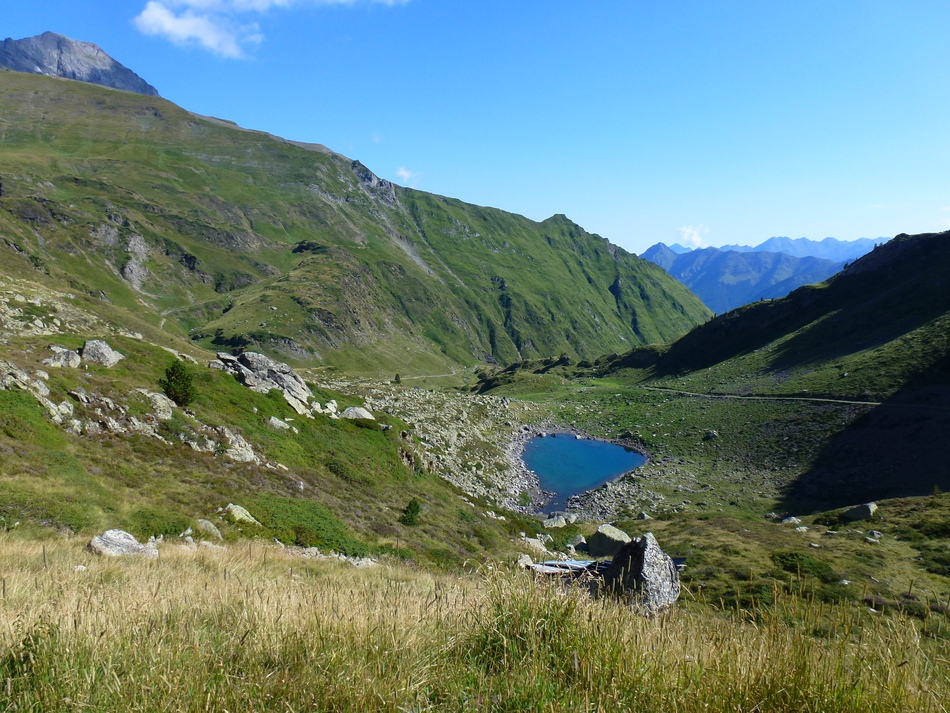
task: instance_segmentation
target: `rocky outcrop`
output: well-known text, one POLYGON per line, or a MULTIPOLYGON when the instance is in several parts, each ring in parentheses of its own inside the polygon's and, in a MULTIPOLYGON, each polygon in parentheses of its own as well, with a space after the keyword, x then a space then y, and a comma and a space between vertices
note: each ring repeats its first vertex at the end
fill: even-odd
POLYGON ((196 524, 197 528, 203 533, 219 540, 224 539, 220 531, 213 523, 206 519, 197 519, 196 524))
POLYGON ((604 573, 598 589, 602 593, 618 596, 625 600, 631 608, 639 613, 650 615, 658 614, 678 600, 680 592, 679 573, 672 559, 661 549, 651 532, 624 545, 614 558, 609 569, 604 573))
POLYGON ((252 524, 259 526, 262 524, 257 519, 252 516, 248 510, 241 506, 229 503, 224 510, 231 518, 234 522, 252 524))
POLYGON ((43 364, 55 368, 76 368, 80 365, 82 360, 80 354, 75 351, 71 350, 55 345, 50 345, 49 349, 53 352, 53 355, 42 361, 43 364))
POLYGON ((158 90, 132 71, 116 61, 95 44, 73 40, 50 31, 37 36, 18 40, 9 38, 0 43, 0 66, 16 71, 71 79, 150 96, 159 96, 158 90))
POLYGON ((108 368, 112 367, 125 357, 123 355, 111 348, 109 344, 101 340, 90 340, 85 343, 81 351, 82 357, 85 361, 100 364, 108 368))
POLYGON ((311 415, 309 402, 312 398, 312 393, 304 381, 287 365, 255 352, 245 352, 237 357, 224 353, 218 353, 216 362, 212 362, 209 366, 230 372, 243 384, 255 391, 266 394, 273 389, 280 390, 288 404, 300 415, 311 415))
POLYGON ((155 392, 151 392, 143 388, 141 388, 134 391, 146 397, 149 401, 155 418, 160 421, 168 420, 172 418, 174 414, 174 410, 176 406, 175 402, 163 394, 155 392))
POLYGON ((367 409, 360 407, 347 407, 341 415, 342 418, 347 419, 362 419, 375 420, 375 417, 367 409))
POLYGON ((263 461, 255 451, 252 445, 238 433, 226 427, 223 426, 218 429, 228 444, 225 454, 230 459, 238 462, 242 462, 259 464, 263 461))
POLYGON ((617 555, 625 545, 631 542, 630 536, 618 528, 608 524, 605 524, 600 526, 587 542, 590 556, 595 557, 605 557, 617 555))
POLYGON ((92 538, 85 548, 94 554, 102 556, 118 556, 139 555, 149 557, 158 557, 158 549, 152 543, 142 544, 130 533, 117 529, 112 529, 92 538))
POLYGON ((517 439, 523 422, 536 420, 537 406, 486 395, 454 394, 447 391, 407 388, 379 382, 355 382, 334 379, 320 382, 320 386, 364 399, 364 408, 375 414, 386 413, 411 424, 411 429, 400 434, 403 445, 402 458, 412 467, 421 468, 441 476, 466 493, 522 512, 528 509, 518 496, 537 487, 537 476, 529 472, 520 458, 524 440, 517 439))

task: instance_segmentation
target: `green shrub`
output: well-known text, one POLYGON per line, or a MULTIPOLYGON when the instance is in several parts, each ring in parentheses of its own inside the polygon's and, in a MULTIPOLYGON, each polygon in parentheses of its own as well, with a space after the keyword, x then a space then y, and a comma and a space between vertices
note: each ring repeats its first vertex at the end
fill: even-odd
POLYGON ((792 551, 779 551, 772 554, 772 561, 786 571, 803 576, 811 576, 826 582, 831 582, 835 580, 836 576, 831 567, 825 562, 803 553, 792 551))
POLYGON ((325 506, 309 500, 266 495, 260 495, 247 502, 248 508, 261 523, 275 537, 286 544, 294 544, 304 547, 317 547, 351 556, 364 556, 369 553, 367 545, 352 535, 344 524, 325 506))
POLYGON ((416 526, 422 509, 421 503, 417 498, 413 497, 406 506, 398 520, 402 524, 409 526, 416 526))
POLYGON ((159 535, 175 536, 179 535, 191 526, 193 520, 184 514, 153 507, 148 507, 137 510, 128 517, 128 528, 134 534, 140 537, 161 536, 159 535))
POLYGON ((180 360, 176 359, 165 371, 165 376, 158 381, 166 396, 175 402, 179 407, 184 407, 191 403, 196 395, 193 382, 194 377, 186 365, 180 360))

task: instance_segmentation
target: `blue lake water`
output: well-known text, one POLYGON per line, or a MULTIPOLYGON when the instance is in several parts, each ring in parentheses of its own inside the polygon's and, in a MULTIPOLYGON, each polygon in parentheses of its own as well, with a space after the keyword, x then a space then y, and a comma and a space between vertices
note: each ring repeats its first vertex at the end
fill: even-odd
POLYGON ((535 437, 526 443, 522 456, 527 467, 538 475, 541 487, 556 494, 554 498, 544 509, 551 511, 564 509, 568 497, 597 487, 645 463, 647 458, 636 451, 610 443, 589 439, 577 438, 572 434, 554 434, 543 437, 535 437))

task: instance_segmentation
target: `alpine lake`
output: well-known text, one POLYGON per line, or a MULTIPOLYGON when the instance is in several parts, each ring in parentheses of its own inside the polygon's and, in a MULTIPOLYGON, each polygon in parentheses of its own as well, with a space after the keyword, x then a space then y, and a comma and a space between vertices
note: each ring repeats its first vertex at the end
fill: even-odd
POLYGON ((522 455, 524 464, 538 476, 541 488, 555 495, 544 508, 548 511, 564 510, 569 497, 598 487, 611 480, 644 464, 647 458, 633 449, 603 441, 580 437, 570 433, 556 433, 534 437, 526 443, 522 455))

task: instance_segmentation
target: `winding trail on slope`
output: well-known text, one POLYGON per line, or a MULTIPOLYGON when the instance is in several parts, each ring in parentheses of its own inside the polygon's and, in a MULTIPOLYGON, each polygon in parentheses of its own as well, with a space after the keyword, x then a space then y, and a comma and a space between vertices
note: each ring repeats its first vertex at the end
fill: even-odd
POLYGON ((871 406, 894 405, 904 405, 902 404, 885 404, 884 402, 862 401, 815 397, 774 396, 722 394, 692 392, 663 387, 656 387, 640 386, 641 389, 695 397, 744 400, 781 401, 795 401, 816 402, 871 406))
POLYGON ((639 386, 640 389, 702 398, 721 399, 771 401, 791 401, 829 403, 847 405, 857 405, 875 407, 885 407, 919 409, 942 412, 950 412, 950 408, 917 404, 851 400, 817 397, 804 397, 769 395, 743 395, 704 393, 692 392, 663 387, 639 386))

